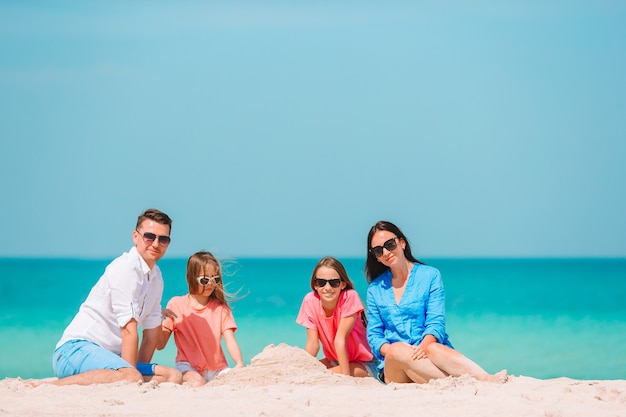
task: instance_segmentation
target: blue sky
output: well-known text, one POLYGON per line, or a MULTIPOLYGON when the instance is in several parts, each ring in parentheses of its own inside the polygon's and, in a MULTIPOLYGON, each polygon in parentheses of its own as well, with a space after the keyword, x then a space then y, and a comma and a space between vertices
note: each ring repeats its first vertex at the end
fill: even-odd
POLYGON ((137 214, 151 206, 167 212, 174 219, 170 256, 184 257, 202 248, 223 256, 363 257, 368 228, 379 219, 394 221, 407 233, 419 257, 626 257, 626 32, 626 4, 610 1, 540 2, 363 2, 147 2, 4 2, 0 2, 0 228, 0 256, 113 257, 129 247, 137 214))

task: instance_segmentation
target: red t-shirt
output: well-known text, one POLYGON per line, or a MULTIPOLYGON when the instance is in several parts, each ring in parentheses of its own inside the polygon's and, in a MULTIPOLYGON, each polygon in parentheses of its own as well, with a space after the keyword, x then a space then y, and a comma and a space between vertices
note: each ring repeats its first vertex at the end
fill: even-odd
POLYGON ((373 356, 366 337, 366 329, 360 314, 364 309, 363 305, 358 294, 355 290, 347 289, 340 293, 337 305, 331 317, 327 317, 321 305, 321 301, 318 294, 313 291, 309 293, 304 297, 296 322, 308 329, 317 330, 324 354, 327 359, 337 361, 337 355, 334 346, 334 341, 341 318, 357 314, 355 324, 346 341, 347 354, 350 362, 360 361, 365 362, 372 360, 373 356))
POLYGON ((221 346, 221 338, 224 331, 228 329, 236 330, 237 328, 233 315, 229 307, 214 299, 210 299, 209 303, 201 309, 196 309, 190 305, 188 295, 171 298, 166 307, 176 313, 177 318, 173 319, 167 318, 163 324, 168 328, 173 329, 174 338, 177 349, 176 362, 185 361, 190 363, 194 368, 200 372, 207 370, 218 371, 228 367, 228 363, 221 346))

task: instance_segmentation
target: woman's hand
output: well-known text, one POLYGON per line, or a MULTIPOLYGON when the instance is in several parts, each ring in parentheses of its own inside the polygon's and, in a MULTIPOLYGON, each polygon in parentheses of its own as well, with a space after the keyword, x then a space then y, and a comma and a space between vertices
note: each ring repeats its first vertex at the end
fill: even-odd
POLYGON ((412 346, 413 352, 412 350, 411 359, 416 360, 424 359, 428 358, 428 346, 432 343, 436 343, 437 341, 435 337, 429 334, 427 334, 417 346, 412 346))
POLYGON ((416 346, 412 346, 412 348, 411 359, 415 360, 426 359, 428 356, 426 352, 422 347, 421 344, 416 346))

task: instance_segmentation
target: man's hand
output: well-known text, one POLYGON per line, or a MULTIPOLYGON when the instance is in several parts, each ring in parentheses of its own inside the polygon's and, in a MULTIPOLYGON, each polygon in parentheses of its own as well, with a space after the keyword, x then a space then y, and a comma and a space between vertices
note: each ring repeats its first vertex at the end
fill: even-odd
POLYGON ((165 320, 167 318, 174 319, 178 317, 172 310, 165 308, 163 309, 162 310, 162 316, 165 320))

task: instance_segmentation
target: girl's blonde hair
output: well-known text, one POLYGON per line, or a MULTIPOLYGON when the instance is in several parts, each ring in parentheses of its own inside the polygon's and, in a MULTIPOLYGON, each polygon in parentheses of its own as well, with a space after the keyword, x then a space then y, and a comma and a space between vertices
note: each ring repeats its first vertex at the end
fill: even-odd
POLYGON ((219 284, 215 285, 215 288, 209 298, 216 299, 220 304, 228 305, 229 302, 236 301, 236 294, 231 294, 225 291, 221 264, 214 255, 207 251, 199 251, 190 256, 187 262, 187 268, 186 277, 190 294, 198 294, 200 289, 201 284, 198 283, 197 278, 204 275, 213 269, 212 276, 219 276, 219 284))

